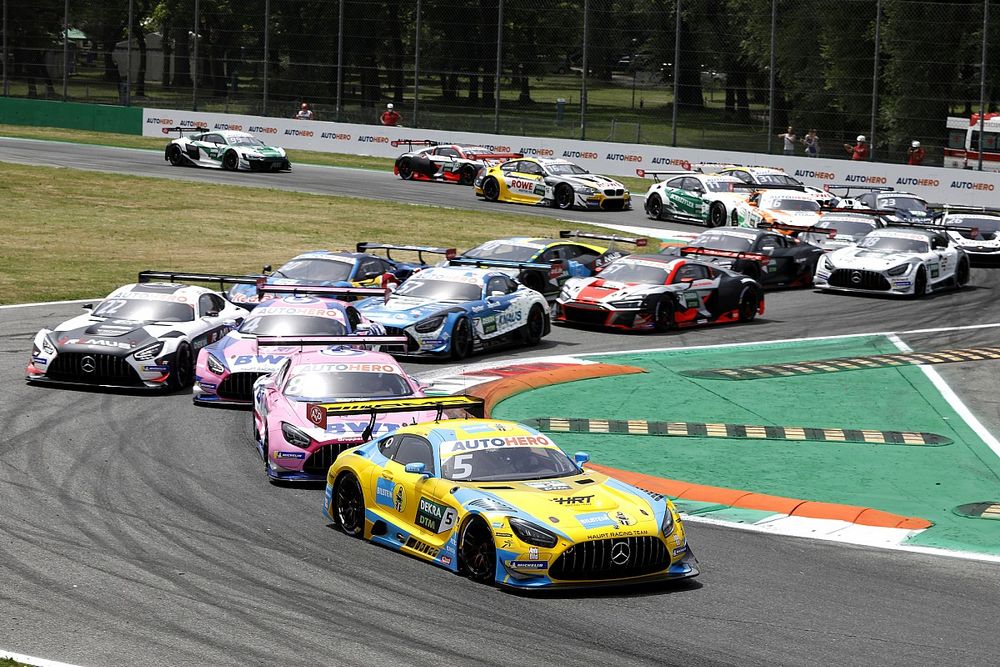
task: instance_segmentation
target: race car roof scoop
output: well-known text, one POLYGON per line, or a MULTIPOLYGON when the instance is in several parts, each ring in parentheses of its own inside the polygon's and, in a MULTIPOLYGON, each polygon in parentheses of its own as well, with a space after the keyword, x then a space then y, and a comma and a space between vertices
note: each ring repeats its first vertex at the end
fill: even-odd
POLYGON ((383 414, 437 410, 435 421, 440 421, 445 410, 460 409, 472 417, 481 418, 485 417, 485 401, 481 398, 462 395, 450 396, 347 401, 330 403, 312 403, 307 406, 307 416, 310 422, 321 428, 326 428, 328 416, 342 416, 362 414, 370 415, 369 426, 362 435, 364 440, 370 439, 377 415, 383 414))
POLYGON ((322 347, 372 345, 406 351, 408 343, 408 338, 404 336, 356 335, 352 336, 302 336, 298 337, 276 336, 257 336, 257 344, 260 348, 264 346, 277 347, 296 347, 318 346, 322 347))
POLYGON ((391 259, 391 251, 395 250, 416 252, 418 255, 418 260, 421 264, 425 264, 423 257, 423 253, 444 255, 446 259, 451 259, 455 257, 457 253, 456 248, 447 248, 428 246, 360 242, 356 244, 356 251, 359 253, 365 253, 375 250, 386 250, 386 256, 391 259))

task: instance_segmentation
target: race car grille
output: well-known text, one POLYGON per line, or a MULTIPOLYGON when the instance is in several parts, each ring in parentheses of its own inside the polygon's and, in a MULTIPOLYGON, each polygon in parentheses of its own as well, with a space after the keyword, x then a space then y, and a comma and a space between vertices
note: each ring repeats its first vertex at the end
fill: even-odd
POLYGON ((564 306, 563 311, 565 317, 568 321, 583 324, 596 326, 605 324, 607 319, 608 311, 601 309, 579 308, 571 306, 564 306))
POLYGON ((606 196, 613 197, 620 197, 624 195, 624 189, 606 189, 603 191, 606 196))
POLYGON ((601 204, 601 209, 611 211, 619 211, 624 209, 625 205, 624 199, 605 199, 601 204))
POLYGON ((838 269, 833 271, 828 281, 831 286, 838 287, 868 290, 879 291, 887 291, 891 288, 888 281, 880 272, 851 269, 838 269))
POLYGON ((141 386, 142 382, 137 373, 130 365, 124 357, 98 353, 63 352, 57 355, 47 371, 47 376, 52 379, 92 384, 111 384, 128 386, 135 385, 141 386))
POLYGON ((549 570, 550 578, 564 580, 613 579, 640 576, 664 570, 670 566, 670 559, 667 549, 662 540, 654 536, 642 536, 605 539, 579 543, 569 548, 559 556, 549 570))
POLYGON ((416 352, 420 346, 417 340, 412 335, 401 328, 396 327, 386 326, 385 328, 387 336, 405 336, 407 339, 407 352, 416 352))
POLYGON ((251 171, 271 171, 285 169, 289 169, 289 161, 285 158, 256 158, 248 160, 251 171))
POLYGON ((255 381, 267 373, 243 372, 231 374, 222 380, 216 391, 219 398, 226 400, 249 401, 252 399, 252 389, 255 381))
POLYGON ((359 444, 359 442, 354 443, 332 444, 323 446, 314 451, 305 462, 303 466, 303 472, 319 476, 325 477, 329 468, 340 453, 359 444))

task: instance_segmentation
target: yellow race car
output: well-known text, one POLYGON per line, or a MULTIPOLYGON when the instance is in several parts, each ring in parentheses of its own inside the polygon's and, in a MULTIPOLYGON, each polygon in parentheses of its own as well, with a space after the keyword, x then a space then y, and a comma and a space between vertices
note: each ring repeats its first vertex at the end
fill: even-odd
MULTIPOLYGON (((697 576, 697 562, 687 542, 681 521, 669 499, 582 468, 589 456, 579 452, 571 459, 546 435, 518 423, 488 419, 451 419, 401 427, 389 434, 340 454, 328 471, 324 515, 346 534, 367 539, 485 583, 520 589, 532 589, 646 582, 697 576)), ((314 411, 329 415, 365 414, 373 424, 381 413, 408 411, 482 406, 476 398, 448 397, 316 405, 314 411)))
POLYGON ((630 192, 622 183, 604 176, 592 174, 575 163, 563 159, 526 157, 512 160, 480 170, 474 181, 475 194, 489 201, 498 201, 556 207, 562 209, 573 209, 620 211, 631 208, 630 192))

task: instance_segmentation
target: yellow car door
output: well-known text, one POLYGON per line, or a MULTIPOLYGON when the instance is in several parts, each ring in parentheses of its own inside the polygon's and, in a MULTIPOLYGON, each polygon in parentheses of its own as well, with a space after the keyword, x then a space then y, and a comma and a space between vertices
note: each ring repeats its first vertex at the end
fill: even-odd
POLYGON ((545 195, 544 173, 540 165, 529 160, 521 160, 502 172, 508 200, 516 203, 537 204, 545 195))

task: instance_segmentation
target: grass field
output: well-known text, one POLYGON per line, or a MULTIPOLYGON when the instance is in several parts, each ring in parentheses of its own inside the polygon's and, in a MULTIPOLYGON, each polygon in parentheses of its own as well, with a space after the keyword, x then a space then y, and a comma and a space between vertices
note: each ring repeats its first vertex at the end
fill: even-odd
POLYGON ((218 185, 185 184, 182 197, 174 182, 153 178, 101 174, 77 170, 0 164, 0 197, 6 213, 0 219, 0 302, 5 304, 102 296, 118 285, 134 281, 138 270, 151 269, 220 272, 259 272, 263 263, 278 264, 303 251, 317 249, 352 249, 357 241, 421 243, 466 249, 497 235, 552 235, 566 223, 509 212, 483 213, 360 199, 218 185))

